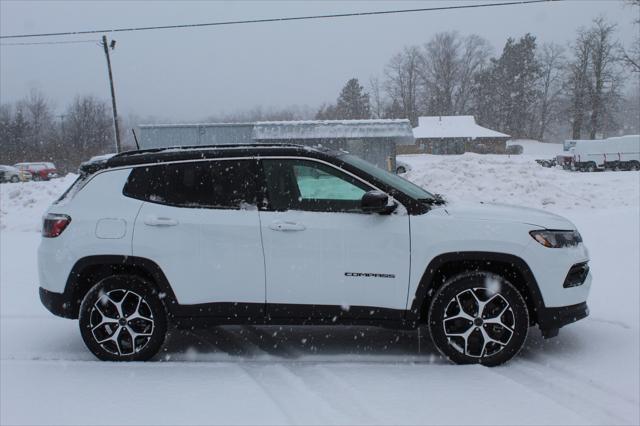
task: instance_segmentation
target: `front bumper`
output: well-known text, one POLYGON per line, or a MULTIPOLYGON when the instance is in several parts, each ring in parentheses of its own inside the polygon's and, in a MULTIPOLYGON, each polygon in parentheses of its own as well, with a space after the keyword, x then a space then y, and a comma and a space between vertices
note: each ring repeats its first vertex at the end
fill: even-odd
POLYGON ((40 287, 39 292, 41 303, 52 313, 57 316, 73 319, 77 318, 77 313, 73 308, 72 303, 70 303, 70 299, 67 294, 53 292, 40 287))
POLYGON ((589 311, 586 301, 575 305, 556 308, 546 308, 539 309, 537 313, 538 325, 544 338, 549 338, 557 336, 560 328, 564 326, 585 318, 589 315, 589 311))

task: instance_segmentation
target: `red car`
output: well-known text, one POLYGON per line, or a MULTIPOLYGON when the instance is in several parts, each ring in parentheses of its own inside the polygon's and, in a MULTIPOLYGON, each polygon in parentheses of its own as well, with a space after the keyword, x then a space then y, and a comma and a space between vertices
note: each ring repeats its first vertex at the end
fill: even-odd
POLYGON ((27 162, 23 163, 18 163, 14 165, 18 170, 30 172, 34 181, 42 180, 44 181, 49 180, 53 178, 57 178, 58 174, 57 170, 54 164, 50 162, 27 162))

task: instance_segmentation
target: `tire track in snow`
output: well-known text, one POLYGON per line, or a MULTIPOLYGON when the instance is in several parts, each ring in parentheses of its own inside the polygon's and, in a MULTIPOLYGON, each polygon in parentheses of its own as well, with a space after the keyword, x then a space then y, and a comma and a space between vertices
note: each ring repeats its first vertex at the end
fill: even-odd
POLYGON ((622 417, 610 406, 611 401, 615 403, 607 392, 593 385, 589 386, 592 394, 598 394, 591 397, 585 396, 570 378, 551 375, 546 371, 539 369, 539 365, 523 360, 515 360, 506 366, 492 368, 488 370, 538 393, 546 398, 563 406, 579 415, 587 418, 596 419, 593 423, 602 424, 611 424, 612 420, 618 424, 633 424, 634 420, 622 417))
POLYGON ((341 413, 321 396, 312 390, 309 385, 292 372, 289 366, 282 363, 266 367, 262 366, 257 368, 248 364, 240 365, 244 372, 259 386, 278 408, 289 424, 342 424, 341 413), (310 413, 314 421, 309 423, 310 413))
POLYGON ((303 380, 313 384, 324 397, 341 412, 346 414, 352 419, 343 423, 375 424, 379 422, 375 418, 371 416, 371 408, 367 401, 363 399, 358 391, 354 390, 352 386, 344 379, 328 368, 325 365, 319 364, 300 370, 298 373, 303 380))
POLYGON ((535 355, 538 357, 544 358, 545 362, 538 361, 533 359, 521 360, 523 362, 528 362, 544 368, 554 370, 555 372, 565 376, 569 379, 578 381, 582 384, 598 391, 608 394, 613 394, 618 398, 635 407, 637 407, 639 402, 625 394, 611 387, 601 383, 595 383, 593 379, 587 375, 580 374, 574 371, 571 371, 558 364, 556 360, 551 356, 541 353, 535 355))

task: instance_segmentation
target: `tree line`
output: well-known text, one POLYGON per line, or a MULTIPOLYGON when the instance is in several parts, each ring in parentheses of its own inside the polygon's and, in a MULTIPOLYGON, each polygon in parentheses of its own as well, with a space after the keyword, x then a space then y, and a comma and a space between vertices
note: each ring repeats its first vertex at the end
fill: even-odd
MULTIPOLYGON (((274 108, 255 107, 249 110, 211 116, 206 120, 213 122, 265 121, 269 120, 407 118, 415 126, 421 115, 474 115, 479 124, 517 137, 549 141, 603 137, 618 134, 640 133, 640 34, 626 50, 617 39, 616 25, 597 17, 589 27, 580 29, 572 42, 565 46, 553 43, 540 44, 532 33, 507 40, 499 55, 492 55, 493 48, 488 41, 477 35, 462 35, 456 32, 437 33, 423 45, 406 46, 390 58, 380 74, 370 77, 366 89, 357 78, 349 79, 334 102, 315 108, 298 106, 274 108)), ((80 162, 92 156, 115 151, 111 106, 106 101, 92 96, 78 96, 57 115, 54 107, 40 91, 32 90, 22 101, 0 105, 0 165, 24 161, 52 161, 63 171, 75 170, 80 162)), ((140 117, 128 116, 121 124, 123 130, 141 124, 140 117)), ((135 147, 131 132, 123 131, 122 137, 125 148, 135 147)), ((630 0, 635 12, 640 6, 640 0, 630 0)), ((150 123, 159 121, 151 118, 144 121, 150 123)))
POLYGON ((348 81, 333 104, 323 105, 315 116, 320 119, 408 118, 415 127, 419 116, 474 115, 480 124, 519 138, 530 138, 539 140, 590 139, 621 133, 640 132, 640 110, 639 80, 640 74, 640 38, 636 39, 633 48, 627 51, 616 38, 616 25, 598 17, 590 27, 580 29, 574 41, 567 46, 551 43, 539 44, 533 34, 507 40, 499 56, 492 57, 490 43, 476 35, 463 36, 456 32, 438 33, 422 46, 406 46, 389 60, 381 77, 371 77, 367 89, 355 78, 348 81))
POLYGON ((1 143, 0 156, 0 164, 12 164, 25 161, 50 161, 55 163, 60 170, 65 171, 75 170, 81 162, 92 156, 114 151, 114 138, 113 121, 110 107, 106 102, 91 96, 79 96, 59 115, 55 116, 53 106, 40 91, 33 90, 24 99, 13 104, 0 104, 0 139, 1 143))

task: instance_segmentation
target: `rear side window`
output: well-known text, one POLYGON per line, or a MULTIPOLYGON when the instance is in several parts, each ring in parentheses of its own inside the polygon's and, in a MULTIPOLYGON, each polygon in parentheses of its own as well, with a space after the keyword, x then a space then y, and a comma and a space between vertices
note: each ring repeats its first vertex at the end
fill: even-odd
POLYGON ((81 174, 73 183, 53 204, 59 205, 63 205, 70 201, 85 185, 88 182, 91 175, 87 174, 81 174))
POLYGON ((146 201, 179 207, 204 208, 241 209, 256 204, 256 163, 252 160, 219 160, 215 161, 167 164, 134 168, 129 177, 123 191, 124 195, 130 197, 146 201))

